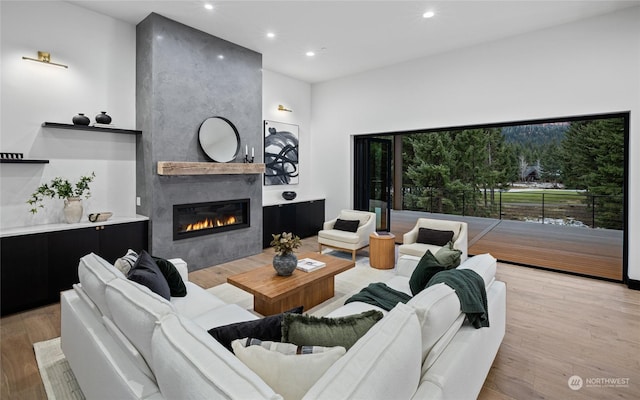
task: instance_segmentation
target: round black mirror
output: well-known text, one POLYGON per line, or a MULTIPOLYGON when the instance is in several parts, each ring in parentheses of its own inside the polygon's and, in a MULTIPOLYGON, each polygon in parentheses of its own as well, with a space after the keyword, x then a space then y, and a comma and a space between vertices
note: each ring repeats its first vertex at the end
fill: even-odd
POLYGON ((228 119, 221 117, 209 117, 201 125, 199 129, 199 142, 202 149, 207 156, 212 160, 218 162, 232 162, 236 157, 240 148, 240 138, 236 127, 228 119))

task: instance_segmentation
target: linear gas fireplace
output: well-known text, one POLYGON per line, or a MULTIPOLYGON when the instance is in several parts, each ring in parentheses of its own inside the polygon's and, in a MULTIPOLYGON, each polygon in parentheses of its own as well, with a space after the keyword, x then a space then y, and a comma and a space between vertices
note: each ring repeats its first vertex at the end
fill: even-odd
POLYGON ((241 199, 237 200, 220 201, 210 202, 173 205, 173 239, 177 240, 245 228, 250 227, 249 208, 250 199, 241 199))

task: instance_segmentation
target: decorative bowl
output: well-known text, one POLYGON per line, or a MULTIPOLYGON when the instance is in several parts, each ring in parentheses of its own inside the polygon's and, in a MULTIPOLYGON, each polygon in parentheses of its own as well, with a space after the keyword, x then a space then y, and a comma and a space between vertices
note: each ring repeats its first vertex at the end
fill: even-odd
POLYGON ((297 194, 296 192, 292 191, 285 191, 282 193, 282 197, 287 200, 292 200, 296 198, 297 194))
POLYGON ((101 212, 99 213, 93 213, 88 215, 88 218, 90 222, 103 222, 108 220, 113 214, 112 212, 101 212))

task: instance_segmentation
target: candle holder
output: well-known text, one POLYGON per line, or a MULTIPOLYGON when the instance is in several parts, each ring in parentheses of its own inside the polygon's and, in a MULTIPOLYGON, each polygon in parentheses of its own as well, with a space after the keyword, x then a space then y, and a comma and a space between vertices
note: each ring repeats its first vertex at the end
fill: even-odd
POLYGON ((244 163, 254 163, 254 156, 249 157, 247 153, 244 158, 244 163))

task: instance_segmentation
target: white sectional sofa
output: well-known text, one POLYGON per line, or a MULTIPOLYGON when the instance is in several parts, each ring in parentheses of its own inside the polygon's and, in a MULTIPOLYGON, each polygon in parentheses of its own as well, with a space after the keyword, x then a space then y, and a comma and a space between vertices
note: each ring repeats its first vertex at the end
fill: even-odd
MULTIPOLYGON (((80 284, 61 294, 62 322, 62 349, 87 399, 278 399, 282 398, 255 373, 207 333, 208 328, 257 319, 255 315, 234 304, 227 304, 188 280, 186 264, 180 259, 171 260, 179 271, 187 287, 187 297, 166 300, 142 286, 128 280, 113 266, 93 253, 81 258, 79 265, 80 284)), ((405 304, 399 304, 382 318, 322 375, 306 392, 303 399, 469 399, 477 397, 505 333, 505 284, 494 279, 496 262, 489 254, 471 258, 458 268, 472 268, 481 275, 486 283, 490 322, 490 328, 475 329, 465 322, 455 292, 443 283, 425 289, 405 304)), ((410 293, 408 280, 419 259, 404 255, 398 262, 395 275, 387 284, 392 288, 410 293)), ((333 311, 329 316, 348 315, 376 307, 355 301, 333 311)))

